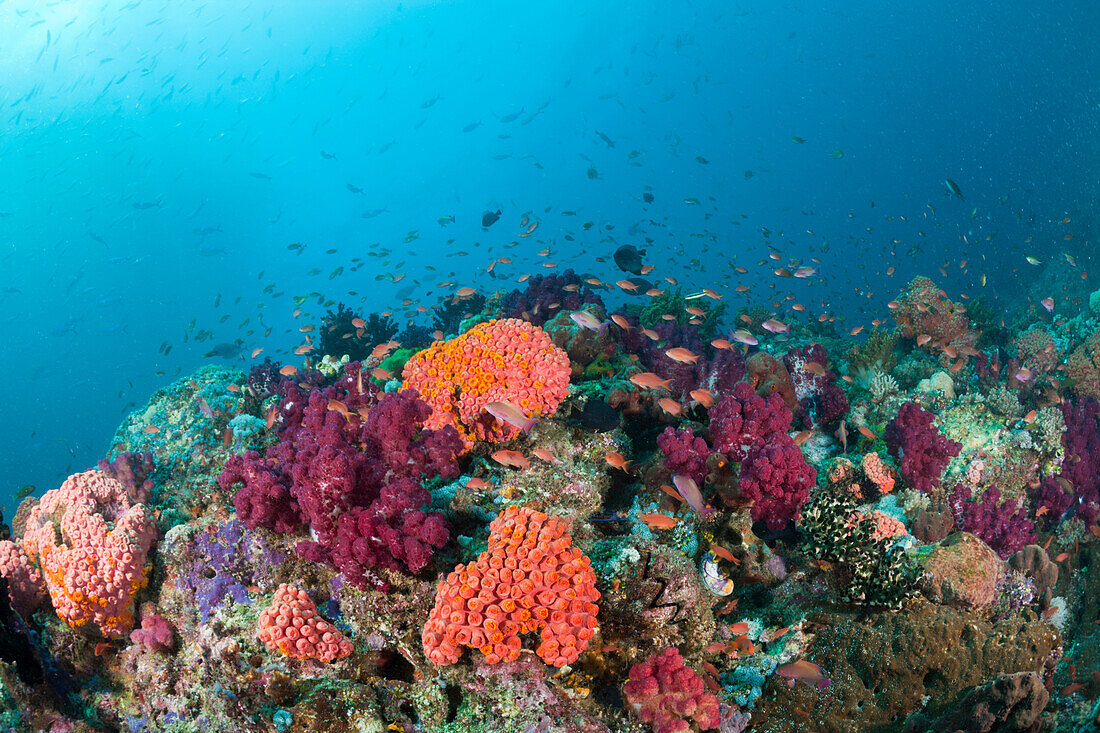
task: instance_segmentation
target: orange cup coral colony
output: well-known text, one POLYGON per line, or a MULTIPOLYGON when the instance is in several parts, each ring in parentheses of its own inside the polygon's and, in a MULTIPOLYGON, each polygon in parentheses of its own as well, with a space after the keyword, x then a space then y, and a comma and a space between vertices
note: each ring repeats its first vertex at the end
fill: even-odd
POLYGON ((492 402, 509 401, 530 417, 552 415, 568 393, 570 367, 568 355, 554 344, 541 328, 517 319, 502 319, 483 323, 450 340, 439 342, 412 356, 403 369, 404 387, 416 389, 434 411, 423 427, 435 429, 454 424, 468 445, 475 440, 497 441, 510 439, 518 433, 518 427, 498 421, 483 409, 492 402))
POLYGON ((541 631, 541 642, 534 652, 547 663, 559 667, 576 661, 595 633, 599 597, 589 558, 573 547, 564 519, 512 505, 491 523, 488 549, 469 565, 458 565, 438 587, 434 607, 421 635, 426 658, 440 667, 457 662, 464 646, 479 649, 489 664, 518 659, 523 634, 541 631))

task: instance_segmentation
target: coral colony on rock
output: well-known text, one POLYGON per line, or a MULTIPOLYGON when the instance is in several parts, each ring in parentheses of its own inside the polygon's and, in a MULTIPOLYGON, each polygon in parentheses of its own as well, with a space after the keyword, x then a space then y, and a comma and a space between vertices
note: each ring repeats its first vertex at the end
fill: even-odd
MULTIPOLYGON (((543 731, 1084 730, 1096 716, 1099 587, 1090 571, 1100 549, 1100 403, 1095 399, 1100 367, 1088 350, 1100 322, 1087 308, 1068 318, 1062 332, 1082 334, 1041 370, 1009 358, 934 282, 918 276, 890 307, 894 333, 852 346, 844 336, 789 324, 780 337, 754 318, 702 328, 723 297, 661 299, 662 331, 638 339, 653 306, 609 308, 613 288, 594 275, 584 298, 567 276, 532 278, 523 290, 490 294, 478 313, 405 358, 381 387, 374 376, 401 343, 356 341, 359 361, 311 350, 297 363, 258 362, 249 372, 207 366, 160 391, 120 426, 108 459, 19 506, 0 551, 4 590, 4 721, 11 730, 543 731), (613 426, 585 424, 594 401, 616 415, 613 426), (544 319, 532 312, 549 301, 576 307, 544 319)), ((1009 341, 1031 355, 1036 324, 1009 341)))
MULTIPOLYGON (((969 222, 942 224, 932 203, 915 215, 944 249, 943 265, 880 232, 832 248, 822 236, 805 246, 760 226, 761 250, 744 256, 715 198, 677 194, 676 205, 713 222, 689 230, 659 213, 654 186, 631 193, 642 213, 618 229, 610 216, 505 201, 466 203, 426 226, 451 238, 438 262, 413 229, 393 251, 377 242, 347 257, 332 243, 329 291, 290 296, 271 282, 256 327, 200 349, 215 363, 189 363, 128 405, 108 448, 64 471, 49 486, 21 491, 0 526, 0 733, 741 733, 1100 732, 1100 298, 1081 253, 1012 250, 1013 268, 1049 267, 1018 295, 997 300, 968 263, 1001 253, 966 226, 995 207, 964 183, 934 176, 937 195, 971 211, 969 222), (836 279, 859 266, 868 271, 865 289, 836 279)), ((360 88, 318 81, 311 57, 280 84, 319 85, 350 115, 360 88)), ((544 112, 537 104, 493 105, 492 122, 518 131, 544 112)), ((239 110, 277 91, 219 71, 239 110)), ((190 81, 164 79, 157 50, 140 61, 150 84, 186 97, 190 81)), ((277 255, 297 269, 319 246, 279 241, 277 255)), ((1050 240, 1094 242, 1095 226, 1047 230, 1050 240)), ((2 117, 43 101, 36 88, 14 103, 0 87, 2 117)), ((582 183, 613 180, 583 153, 582 183)), ((420 113, 464 95, 457 90, 415 101, 420 113)), ((235 288, 268 263, 251 253, 235 288)), ((50 375, 50 391, 97 392, 50 375)), ((347 153, 331 145, 313 163, 334 166, 347 153)), ((584 131, 598 148, 615 149, 611 133, 584 131)), ((396 54, 402 44, 382 31, 370 41, 396 54)), ((353 222, 392 213, 385 197, 353 222)), ((644 155, 625 142, 613 153, 631 163, 644 155)), ((762 166, 732 176, 738 185, 768 174, 762 166)), ((266 157, 272 173, 295 156, 281 151, 266 157)), ((365 198, 364 189, 340 179, 339 195, 365 198)), ((143 92, 112 119, 152 104, 143 92)), ((696 37, 671 34, 687 59, 696 37)), ((162 200, 148 195, 133 211, 157 211, 162 200)), ((62 65, 84 63, 84 49, 60 55, 62 65)), ((687 140, 671 134, 657 147, 686 148, 687 140)), ((352 52, 333 44, 324 64, 352 52)), ((277 183, 257 165, 250 181, 277 183)), ((692 149, 695 166, 720 168, 692 149)), ((456 187, 448 202, 474 198, 456 187)), ((457 135, 480 134, 476 119, 457 135)), ((214 338, 190 326, 193 342, 214 338)), ((265 135, 246 130, 242 147, 265 135)))

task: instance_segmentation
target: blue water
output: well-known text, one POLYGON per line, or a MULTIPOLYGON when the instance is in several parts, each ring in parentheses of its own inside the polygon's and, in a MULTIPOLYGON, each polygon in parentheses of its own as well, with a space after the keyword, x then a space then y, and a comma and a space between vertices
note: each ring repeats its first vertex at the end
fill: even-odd
POLYGON ((119 420, 161 386, 204 363, 212 345, 242 339, 242 350, 290 360, 302 326, 324 313, 315 295, 293 319, 294 296, 316 293, 366 312, 393 309, 404 297, 429 307, 460 285, 501 291, 548 261, 615 280, 610 254, 618 244, 645 244, 660 271, 693 286, 719 286, 733 305, 773 299, 766 267, 736 281, 730 261, 751 268, 775 246, 787 260, 819 257, 823 281, 779 281, 776 291, 843 318, 842 327, 868 325, 913 274, 931 274, 950 293, 987 294, 1006 318, 1069 283, 1071 298, 1092 290, 1078 276, 1094 259, 1100 179, 1099 4, 1085 0, 1058 4, 1011 1, 971 9, 949 2, 778 3, 722 2, 391 3, 18 2, 0 4, 0 331, 7 376, 0 439, 0 500, 10 517, 15 489, 29 483, 43 491, 104 455, 119 420), (541 224, 535 237, 518 240, 519 220, 530 211, 541 224), (479 228, 482 211, 501 208, 503 219, 486 232, 479 228), (945 178, 959 182, 965 202, 947 196, 945 178), (499 255, 515 260, 493 274, 485 266, 499 255), (755 285, 747 296, 732 292, 742 282, 755 285))

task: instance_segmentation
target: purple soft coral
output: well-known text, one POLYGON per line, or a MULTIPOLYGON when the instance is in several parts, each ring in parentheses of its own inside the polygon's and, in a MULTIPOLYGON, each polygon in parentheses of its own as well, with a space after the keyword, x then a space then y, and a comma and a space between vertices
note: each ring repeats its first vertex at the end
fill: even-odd
POLYGON ((266 526, 281 531, 293 530, 296 516, 310 527, 311 540, 298 543, 298 553, 309 560, 332 562, 355 586, 389 587, 371 568, 398 570, 402 566, 415 573, 427 565, 435 550, 449 539, 449 527, 441 514, 420 511, 431 497, 418 481, 437 475, 451 479, 459 474, 457 459, 464 445, 453 427, 433 431, 422 428, 431 408, 411 390, 383 395, 361 375, 358 364, 349 364, 342 379, 330 387, 311 390, 308 397, 290 386, 281 407, 284 423, 279 442, 269 450, 263 462, 255 452, 231 459, 219 480, 225 489, 236 488, 235 505, 241 518, 249 527, 266 526))
POLYGON ((513 290, 502 299, 500 306, 503 318, 520 318, 536 325, 543 325, 561 311, 576 311, 589 304, 597 304, 603 309, 603 301, 571 268, 558 275, 543 275, 530 278, 524 291, 513 290))
POLYGON ((758 444, 749 450, 741 468, 739 487, 743 496, 754 501, 751 514, 754 521, 763 521, 770 531, 781 530, 790 520, 797 518, 802 505, 809 499, 809 491, 816 483, 816 469, 806 463, 801 451, 785 433, 764 444, 758 444))
POLYGON ((758 395, 746 382, 736 384, 731 394, 723 395, 715 405, 709 409, 709 425, 715 449, 735 462, 742 462, 750 449, 759 442, 766 442, 786 433, 790 426, 792 415, 779 394, 774 393, 765 398, 758 395))
POLYGON ((658 446, 665 455, 664 465, 673 474, 688 476, 698 484, 702 485, 707 474, 707 460, 711 451, 705 440, 696 436, 689 430, 676 431, 671 427, 667 427, 657 439, 658 446))
POLYGON ((934 415, 924 410, 915 402, 908 402, 901 406, 898 415, 886 426, 885 437, 889 454, 899 462, 901 473, 913 488, 925 493, 932 491, 938 483, 949 460, 960 453, 961 444, 942 435, 933 425, 934 415))
POLYGON ((1017 502, 1001 502, 1001 492, 996 486, 987 487, 978 501, 970 501, 972 493, 970 486, 958 484, 951 495, 951 503, 955 516, 956 528, 976 535, 992 548, 1002 559, 1006 559, 1025 546, 1035 541, 1034 525, 1027 517, 1026 507, 1017 502))

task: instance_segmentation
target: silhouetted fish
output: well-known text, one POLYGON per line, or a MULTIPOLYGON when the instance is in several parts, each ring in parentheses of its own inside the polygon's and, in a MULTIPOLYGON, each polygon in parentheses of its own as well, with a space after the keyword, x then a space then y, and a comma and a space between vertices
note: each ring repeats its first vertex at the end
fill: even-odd
POLYGON ((616 264, 623 272, 628 272, 634 275, 641 275, 641 271, 643 266, 642 257, 646 254, 646 250, 639 250, 632 245, 623 245, 615 251, 613 257, 616 264))
POLYGON ((484 212, 481 220, 481 224, 484 229, 489 227, 498 221, 502 213, 500 209, 498 209, 494 212, 488 210, 484 212))
POLYGON ((574 406, 570 417, 578 422, 585 428, 598 432, 607 432, 618 427, 620 423, 620 414, 602 399, 593 397, 588 399, 583 408, 579 409, 574 406))

